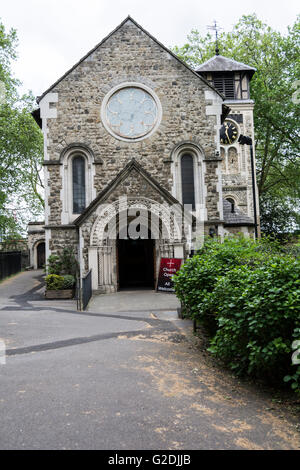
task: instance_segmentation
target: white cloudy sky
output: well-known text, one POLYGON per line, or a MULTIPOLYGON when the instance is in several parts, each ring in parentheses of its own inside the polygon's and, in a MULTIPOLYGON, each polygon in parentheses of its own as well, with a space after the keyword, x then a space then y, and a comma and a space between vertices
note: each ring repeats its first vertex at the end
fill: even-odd
POLYGON ((205 34, 206 28, 215 18, 225 31, 229 31, 234 23, 244 14, 255 13, 272 27, 285 33, 288 25, 293 23, 300 11, 298 0, 158 0, 0 0, 0 18, 7 28, 13 27, 17 29, 19 41, 18 53, 19 57, 13 68, 15 74, 23 83, 24 90, 31 89, 35 95, 39 95, 108 34, 129 14, 156 38, 168 47, 183 44, 188 33, 195 27, 205 34))

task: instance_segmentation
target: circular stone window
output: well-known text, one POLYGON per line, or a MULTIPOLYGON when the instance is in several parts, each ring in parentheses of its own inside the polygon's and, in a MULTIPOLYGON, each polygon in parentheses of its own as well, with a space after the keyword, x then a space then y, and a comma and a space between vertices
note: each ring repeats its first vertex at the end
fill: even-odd
POLYGON ((124 84, 110 91, 103 101, 101 113, 102 121, 108 131, 115 137, 121 140, 130 141, 134 141, 141 140, 154 132, 160 123, 161 115, 161 108, 160 103, 156 95, 149 88, 139 84, 133 83, 129 84, 124 84))

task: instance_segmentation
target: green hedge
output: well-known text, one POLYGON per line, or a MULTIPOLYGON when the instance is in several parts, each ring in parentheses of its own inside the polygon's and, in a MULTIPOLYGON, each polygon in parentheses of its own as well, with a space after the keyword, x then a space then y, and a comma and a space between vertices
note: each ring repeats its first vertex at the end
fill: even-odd
POLYGON ((215 314, 215 308, 214 305, 211 311, 206 302, 211 296, 214 290, 219 277, 223 276, 235 267, 247 265, 250 270, 264 263, 268 258, 271 251, 277 249, 276 245, 264 242, 258 243, 244 237, 239 237, 235 238, 226 238, 222 244, 218 240, 212 239, 208 239, 196 255, 186 261, 181 269, 174 278, 176 294, 185 308, 185 314, 207 323, 209 322, 211 328, 216 329, 215 314))
POLYGON ((260 242, 239 238, 231 238, 222 243, 213 240, 207 242, 197 255, 187 261, 174 278, 176 293, 185 307, 185 312, 208 328, 212 336, 209 350, 237 373, 266 378, 269 382, 276 383, 280 380, 291 381, 293 389, 300 393, 300 366, 291 365, 292 342, 300 337, 300 260, 285 253, 279 245, 265 241, 260 242))

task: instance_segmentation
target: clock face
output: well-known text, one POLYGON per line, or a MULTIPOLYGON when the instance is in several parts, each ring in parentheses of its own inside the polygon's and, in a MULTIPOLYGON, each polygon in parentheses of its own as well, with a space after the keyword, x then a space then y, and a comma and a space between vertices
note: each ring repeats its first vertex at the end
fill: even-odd
POLYGON ((106 120, 109 127, 115 134, 123 138, 130 139, 136 139, 147 135, 155 127, 158 117, 158 112, 157 105, 153 97, 148 92, 141 88, 135 87, 126 87, 115 92, 109 99, 106 106, 106 120))
POLYGON ((236 126, 233 122, 227 121, 225 121, 220 130, 220 143, 223 144, 231 144, 235 142, 238 136, 238 130, 236 126))

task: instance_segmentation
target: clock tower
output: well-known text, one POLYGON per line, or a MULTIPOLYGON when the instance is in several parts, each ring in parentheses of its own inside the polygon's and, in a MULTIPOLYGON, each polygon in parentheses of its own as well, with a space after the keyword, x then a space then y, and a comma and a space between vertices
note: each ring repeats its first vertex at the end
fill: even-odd
MULTIPOLYGON (((231 109, 220 130, 220 155, 222 159, 222 183, 223 199, 231 204, 231 213, 239 212, 249 217, 253 220, 254 216, 254 201, 256 201, 256 211, 258 215, 258 201, 256 185, 255 172, 251 173, 251 149, 253 156, 253 164, 255 170, 254 127, 253 113, 254 102, 250 97, 250 81, 255 72, 255 68, 217 54, 196 69, 197 73, 202 76, 220 92, 225 96, 225 104, 231 109), (250 137, 253 143, 252 147, 240 144, 238 138, 242 135, 250 137), (255 189, 253 193, 253 184, 255 189)), ((231 227, 226 228, 231 232, 238 231, 238 226, 234 230, 233 223, 231 227)))

